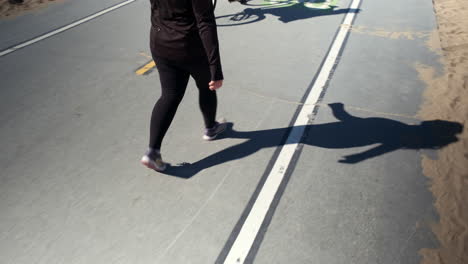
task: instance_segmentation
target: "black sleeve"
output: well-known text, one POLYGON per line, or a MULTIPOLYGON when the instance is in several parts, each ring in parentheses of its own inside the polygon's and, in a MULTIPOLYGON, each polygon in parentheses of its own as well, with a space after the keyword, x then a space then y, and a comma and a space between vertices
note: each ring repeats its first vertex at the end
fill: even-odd
POLYGON ((211 0, 192 0, 192 6, 199 32, 200 37, 202 41, 205 51, 207 55, 210 68, 211 76, 211 80, 223 80, 223 77, 219 50, 219 46, 215 19, 213 5, 211 0))

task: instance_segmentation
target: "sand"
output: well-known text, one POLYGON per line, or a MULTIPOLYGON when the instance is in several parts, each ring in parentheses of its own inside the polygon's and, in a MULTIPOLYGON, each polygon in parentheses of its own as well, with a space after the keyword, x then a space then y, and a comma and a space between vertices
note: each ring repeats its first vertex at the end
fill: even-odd
POLYGON ((433 230, 440 244, 437 249, 423 249, 419 252, 423 257, 421 264, 468 264, 468 258, 468 121, 468 0, 433 0, 438 26, 438 31, 434 33, 429 42, 430 47, 441 54, 441 61, 444 66, 444 72, 438 73, 433 68, 423 65, 416 65, 421 79, 426 82, 428 87, 425 94, 425 100, 418 116, 425 120, 439 119, 460 122, 464 127, 463 132, 458 136, 459 141, 438 151, 438 159, 432 160, 425 156, 422 161, 424 175, 430 178, 430 190, 432 191, 439 216, 439 222, 433 225, 433 230))
POLYGON ((56 2, 60 2, 64 0, 24 0, 24 4, 11 4, 10 5, 9 0, 0 0, 0 19, 15 17, 19 15, 23 14, 29 11, 33 11, 44 7, 51 3, 56 2))

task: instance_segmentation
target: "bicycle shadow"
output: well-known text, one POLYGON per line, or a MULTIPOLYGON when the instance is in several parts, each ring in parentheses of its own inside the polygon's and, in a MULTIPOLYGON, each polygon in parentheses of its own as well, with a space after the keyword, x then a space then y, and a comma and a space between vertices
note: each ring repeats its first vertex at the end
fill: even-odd
POLYGON ((220 151, 193 163, 186 163, 175 166, 169 166, 164 174, 185 178, 190 178, 205 169, 227 162, 244 158, 262 149, 290 144, 300 143, 311 146, 324 148, 339 149, 367 146, 377 144, 378 145, 362 152, 344 156, 337 162, 349 164, 355 164, 400 149, 438 149, 458 141, 456 135, 462 132, 463 127, 460 123, 441 120, 424 121, 417 125, 408 125, 395 120, 378 117, 364 118, 353 116, 346 112, 343 104, 339 103, 328 104, 337 122, 303 126, 297 128, 304 128, 305 133, 300 140, 286 142, 286 137, 292 127, 253 131, 234 131, 233 123, 229 123, 229 128, 225 133, 224 138, 242 138, 246 141, 220 151))
POLYGON ((292 3, 294 4, 281 5, 275 6, 277 5, 266 6, 258 8, 247 8, 240 12, 239 13, 215 17, 217 21, 217 26, 222 27, 243 25, 257 22, 266 19, 266 15, 270 15, 278 17, 278 20, 284 23, 289 23, 295 21, 307 19, 322 16, 336 15, 349 13, 359 13, 361 9, 346 8, 344 9, 314 9, 306 7, 304 3, 292 3))

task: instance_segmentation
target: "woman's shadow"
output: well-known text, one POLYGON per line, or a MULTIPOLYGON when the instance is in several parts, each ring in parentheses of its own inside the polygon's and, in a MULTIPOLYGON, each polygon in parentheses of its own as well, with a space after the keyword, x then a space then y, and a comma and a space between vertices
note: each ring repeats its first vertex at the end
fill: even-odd
POLYGON ((440 120, 424 121, 417 125, 409 125, 391 119, 374 117, 364 118, 353 116, 346 112, 342 103, 334 103, 329 105, 335 118, 340 121, 336 122, 296 127, 305 131, 301 139, 286 140, 292 127, 253 131, 235 131, 231 122, 223 138, 242 138, 247 140, 242 143, 232 146, 193 163, 186 163, 175 166, 171 166, 163 173, 183 178, 189 178, 203 170, 223 163, 243 158, 252 154, 263 148, 275 147, 287 144, 301 143, 315 147, 339 149, 368 146, 378 144, 378 145, 362 152, 344 156, 338 162, 342 163, 353 164, 400 149, 437 149, 458 141, 456 135, 462 132, 463 126, 459 123, 440 120))

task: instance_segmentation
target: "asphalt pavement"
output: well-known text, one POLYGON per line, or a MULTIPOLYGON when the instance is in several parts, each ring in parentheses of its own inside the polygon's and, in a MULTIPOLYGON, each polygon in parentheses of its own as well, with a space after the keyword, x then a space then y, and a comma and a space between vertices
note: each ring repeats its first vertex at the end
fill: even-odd
MULTIPOLYGON (((0 57, 0 263, 420 263, 419 249, 438 247, 429 226, 438 219, 426 177, 422 174, 421 158, 423 154, 434 157, 434 151, 430 149, 450 143, 426 137, 438 123, 422 125, 417 115, 426 85, 420 80, 416 68, 420 63, 441 69, 438 55, 426 45, 436 27, 431 1, 362 1, 358 8, 349 8, 354 0, 337 0, 334 10, 317 10, 300 3, 274 3, 254 0, 244 5, 219 0, 216 11, 225 84, 218 92, 218 116, 232 123, 224 136, 212 142, 204 142, 202 117, 198 110, 197 90, 192 80, 162 147, 163 158, 173 165, 165 175, 147 169, 138 163, 147 146, 150 112, 161 91, 156 69, 137 76, 135 72, 149 62, 149 1, 138 0, 58 34, 0 57), (254 234, 253 244, 240 243, 249 253, 238 261, 228 262, 228 256, 249 215, 255 215, 258 200, 342 28, 348 32, 272 201, 265 205, 268 210, 254 234), (352 24, 343 24, 346 15, 354 14, 352 24)), ((124 1, 64 1, 33 13, 0 21, 0 51, 52 31, 124 1)))

